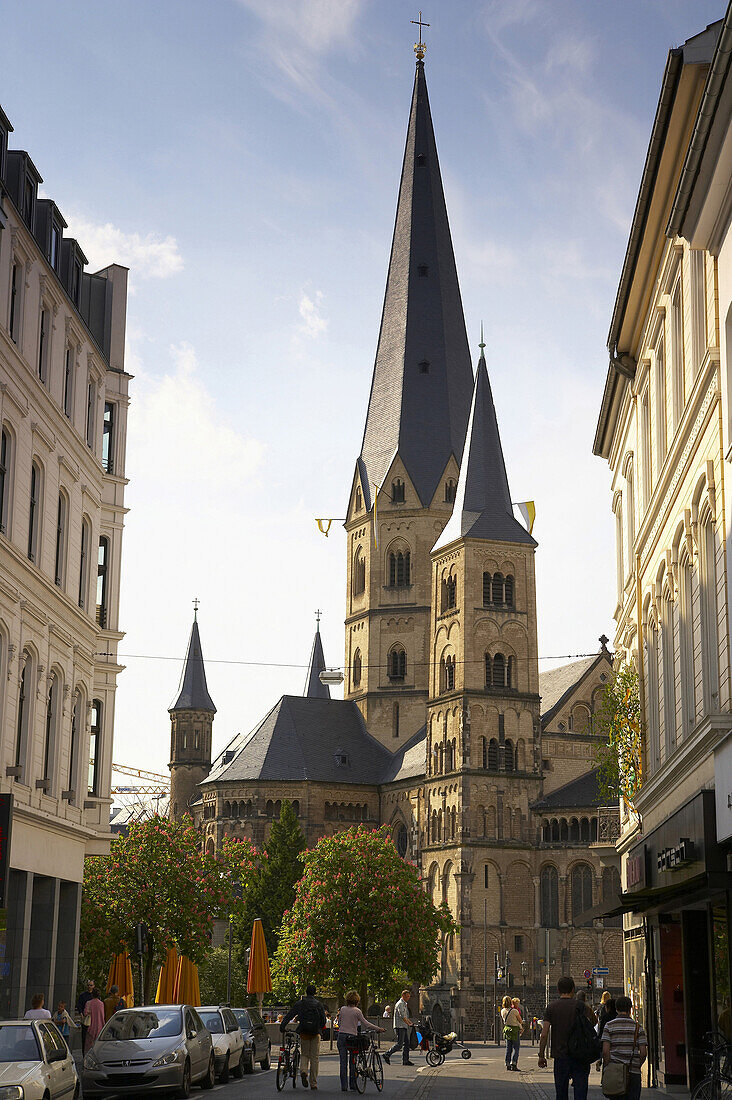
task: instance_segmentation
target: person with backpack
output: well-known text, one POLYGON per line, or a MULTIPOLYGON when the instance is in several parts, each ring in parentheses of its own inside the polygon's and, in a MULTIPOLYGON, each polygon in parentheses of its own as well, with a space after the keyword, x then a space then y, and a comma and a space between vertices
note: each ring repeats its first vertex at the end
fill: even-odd
POLYGON ((546 1049, 551 1029, 551 1054, 553 1066, 556 1100, 568 1100, 570 1079, 573 1085, 574 1100, 587 1100, 590 1065, 602 1054, 602 1047, 594 1031, 593 1021, 594 1015, 589 1006, 576 999, 574 980, 569 976, 562 976, 557 983, 559 998, 548 1005, 544 1014, 538 1053, 538 1064, 541 1069, 547 1065, 546 1049))
POLYGON ((301 1064, 301 1079, 304 1087, 308 1086, 308 1071, 310 1088, 316 1091, 319 1063, 320 1036, 326 1022, 326 1015, 323 1005, 315 996, 316 990, 314 985, 307 985, 305 997, 294 1004, 284 1016, 280 1024, 280 1030, 283 1035, 287 1024, 290 1020, 298 1018, 297 1030, 300 1036, 301 1064))

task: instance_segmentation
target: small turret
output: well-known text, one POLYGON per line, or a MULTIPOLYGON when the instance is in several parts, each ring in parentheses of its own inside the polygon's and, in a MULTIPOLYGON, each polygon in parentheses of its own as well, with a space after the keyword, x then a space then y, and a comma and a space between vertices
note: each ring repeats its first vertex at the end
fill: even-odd
POLYGON ((326 667, 319 626, 320 618, 319 610, 316 614, 316 631, 313 643, 303 696, 310 698, 330 699, 330 691, 328 685, 321 682, 320 673, 324 671, 326 667))
POLYGON ((171 771, 170 816, 177 821, 189 811, 190 804, 198 797, 198 786, 210 771, 212 755, 212 725, 216 709, 208 691, 199 632, 196 607, 192 628, 177 698, 169 709, 171 720, 171 749, 169 766, 171 771))

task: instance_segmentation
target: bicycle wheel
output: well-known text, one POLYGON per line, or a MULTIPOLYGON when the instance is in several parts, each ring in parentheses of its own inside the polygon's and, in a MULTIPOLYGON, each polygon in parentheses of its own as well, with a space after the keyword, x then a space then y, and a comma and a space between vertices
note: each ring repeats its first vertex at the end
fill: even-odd
POLYGON ((357 1091, 361 1094, 365 1093, 368 1077, 369 1077, 368 1066, 365 1053, 361 1052, 357 1054, 355 1061, 355 1075, 357 1091))
POLYGON ((300 1062, 300 1051, 298 1047, 293 1053, 291 1069, 292 1079, 292 1087, 297 1088, 297 1080, 300 1062))
POLYGON ((276 1087, 278 1091, 282 1091, 284 1089, 289 1073, 289 1069, 288 1060, 286 1056, 280 1053, 277 1066, 276 1077, 276 1087))
POLYGON ((723 1077, 710 1076, 702 1079, 695 1087, 691 1094, 691 1100, 732 1100, 732 1081, 723 1077))
POLYGON ((383 1088, 384 1080, 383 1066, 381 1057, 378 1051, 373 1051, 371 1065, 371 1075, 377 1090, 381 1092, 383 1088))

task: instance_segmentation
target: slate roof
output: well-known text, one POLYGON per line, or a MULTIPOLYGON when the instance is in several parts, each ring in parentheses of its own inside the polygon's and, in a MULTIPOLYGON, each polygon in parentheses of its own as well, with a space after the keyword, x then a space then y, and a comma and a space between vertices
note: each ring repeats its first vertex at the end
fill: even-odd
POLYGON ((416 778, 425 774, 426 768, 426 724, 406 742, 397 753, 392 756, 382 778, 381 783, 387 783, 416 778))
POLYGON ((433 548, 438 550, 463 537, 494 540, 536 546, 535 540, 514 517, 497 419, 484 355, 482 351, 477 368, 474 391, 453 512, 433 548))
POLYGON ((215 713, 216 708, 208 692, 198 624, 196 619, 194 619, 180 684, 179 694, 176 700, 169 709, 170 712, 189 709, 209 711, 215 713))
POLYGON ((543 721, 547 721, 563 701, 572 691, 595 664, 599 660, 604 659, 605 653, 601 653, 577 660, 553 669, 547 670, 539 675, 539 693, 541 697, 541 716, 543 721))
POLYGON ((326 668, 320 632, 318 627, 315 634, 306 679, 303 695, 309 698, 317 698, 330 699, 330 691, 328 685, 321 682, 318 675, 326 668))
POLYGON ((214 781, 317 781, 338 784, 379 785, 393 755, 367 732, 360 710, 350 701, 284 695, 253 732, 229 746, 219 758, 204 784, 214 781), (346 757, 346 763, 336 762, 340 754, 346 757), (227 755, 233 751, 236 755, 226 763, 227 755))
POLYGON ((395 454, 399 453, 423 506, 431 503, 451 454, 460 462, 469 411, 473 377, 463 312, 422 60, 418 60, 412 100, 382 317, 359 468, 370 507, 371 485, 381 485, 395 454))
POLYGON ((599 769, 594 769, 552 792, 533 804, 534 810, 547 811, 555 809, 581 809, 602 806, 604 802, 599 793, 598 780, 599 769))

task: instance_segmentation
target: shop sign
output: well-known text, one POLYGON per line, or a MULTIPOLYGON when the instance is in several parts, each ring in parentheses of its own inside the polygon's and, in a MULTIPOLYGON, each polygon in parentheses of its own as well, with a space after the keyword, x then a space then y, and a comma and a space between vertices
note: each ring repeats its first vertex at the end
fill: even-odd
POLYGON ((662 849, 657 855, 657 868, 659 872, 673 871, 695 860, 694 844, 687 838, 681 838, 675 846, 662 849))
POLYGON ((646 882, 645 867, 645 849, 643 848, 640 852, 628 855, 625 865, 626 875, 626 889, 629 891, 640 889, 644 887, 646 882))

